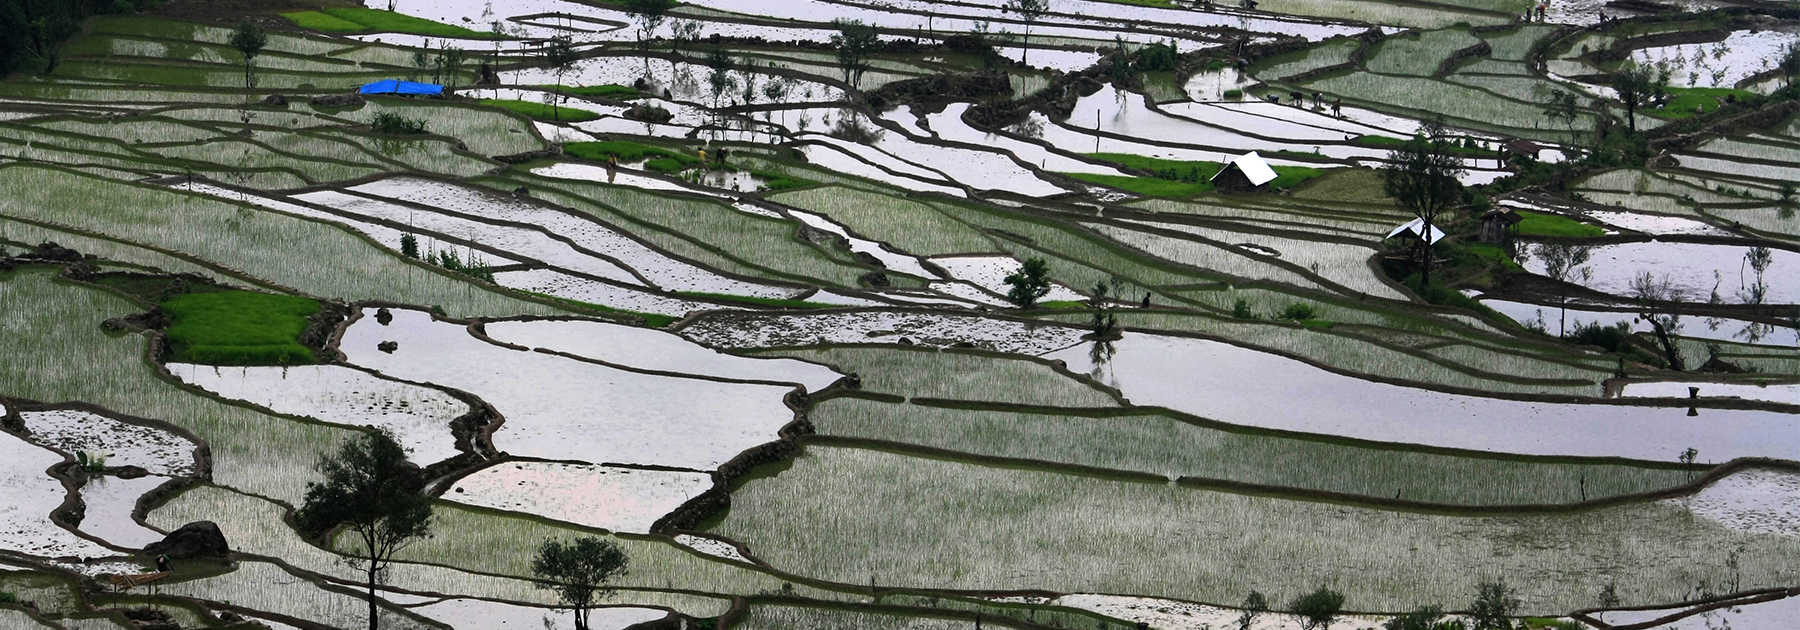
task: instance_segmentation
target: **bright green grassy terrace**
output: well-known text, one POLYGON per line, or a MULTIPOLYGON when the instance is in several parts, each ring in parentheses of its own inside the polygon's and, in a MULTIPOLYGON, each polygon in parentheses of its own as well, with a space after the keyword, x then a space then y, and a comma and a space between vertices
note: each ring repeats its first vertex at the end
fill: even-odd
POLYGON ((391 32, 443 37, 476 38, 492 38, 492 33, 473 30, 384 10, 361 8, 338 8, 286 13, 280 14, 298 27, 331 33, 391 32))
POLYGON ((658 172, 669 173, 677 172, 700 163, 696 156, 676 152, 635 142, 619 140, 597 142, 579 142, 569 143, 564 146, 565 153, 575 157, 604 162, 610 157, 616 156, 621 163, 644 161, 646 169, 658 172))
POLYGON ((529 101, 494 99, 482 99, 481 104, 497 107, 539 120, 558 122, 584 122, 599 119, 600 115, 592 111, 562 107, 553 107, 547 104, 529 101))
MULTIPOLYGON (((1156 177, 1129 177, 1074 173, 1063 173, 1069 177, 1153 197, 1183 198, 1214 190, 1210 180, 1222 167, 1220 163, 1197 161, 1178 161, 1128 154, 1106 153, 1092 153, 1088 156, 1129 168, 1154 173, 1156 177)), ((1323 174, 1324 170, 1304 167, 1272 166, 1278 177, 1267 185, 1272 190, 1284 190, 1323 174)))
POLYGON ((603 84, 605 85, 582 86, 550 85, 537 86, 544 89, 558 91, 573 95, 624 100, 644 97, 648 95, 632 87, 613 84, 603 84))
POLYGON ((314 363, 316 359, 310 350, 297 341, 308 325, 308 318, 319 310, 320 304, 312 299, 244 291, 215 293, 191 293, 165 301, 161 306, 172 320, 167 332, 174 362, 233 365, 293 365, 314 363))
POLYGON ((1745 90, 1726 88, 1687 88, 1671 87, 1667 90, 1673 97, 1659 109, 1648 108, 1640 109, 1640 113, 1668 120, 1677 120, 1718 111, 1729 96, 1735 96, 1739 101, 1756 97, 1755 93, 1745 90), (1698 111, 1704 107, 1704 112, 1698 111))
POLYGON ((1599 227, 1577 221, 1560 215, 1528 211, 1518 211, 1523 220, 1515 226, 1519 235, 1524 236, 1557 237, 1569 237, 1580 238, 1601 236, 1605 234, 1605 230, 1599 227))

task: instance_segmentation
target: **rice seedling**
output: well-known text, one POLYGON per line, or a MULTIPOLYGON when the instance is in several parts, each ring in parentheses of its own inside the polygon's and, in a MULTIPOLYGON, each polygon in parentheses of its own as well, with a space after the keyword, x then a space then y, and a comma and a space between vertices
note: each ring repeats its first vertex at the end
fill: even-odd
POLYGON ((913 398, 928 398, 1066 407, 1115 407, 1119 401, 1099 389, 1058 373, 1050 366, 1030 361, 962 352, 884 348, 833 347, 835 348, 782 350, 755 353, 762 356, 780 355, 825 363, 861 377, 863 391, 897 395, 913 398), (917 375, 930 372, 934 378, 922 379, 917 375))
MULTIPOLYGON (((177 582, 159 584, 159 594, 229 602, 233 605, 346 627, 364 623, 368 614, 366 600, 349 590, 328 589, 318 583, 267 562, 249 561, 236 563, 235 570, 217 576, 177 582)), ((381 627, 408 629, 432 629, 440 626, 397 611, 395 607, 385 606, 380 609, 381 627)))
POLYGON ((1442 30, 1424 31, 1413 37, 1399 36, 1388 37, 1373 47, 1364 65, 1369 72, 1418 76, 1431 76, 1449 55, 1459 50, 1478 44, 1480 40, 1464 29, 1452 28, 1442 30))
POLYGON ((1515 29, 1494 33, 1483 33, 1483 39, 1489 43, 1492 49, 1489 57, 1494 60, 1513 61, 1525 61, 1532 48, 1539 40, 1558 29, 1556 25, 1538 23, 1540 24, 1524 24, 1515 29))
POLYGON ((544 143, 532 130, 532 124, 525 117, 496 109, 470 105, 435 102, 418 102, 400 99, 374 98, 360 110, 332 114, 364 124, 368 124, 378 113, 391 112, 412 118, 425 120, 430 133, 456 138, 468 146, 470 151, 483 156, 513 155, 544 149, 544 143))
MULTIPOLYGON (((1324 78, 1308 83, 1307 87, 1330 94, 1340 95, 1348 102, 1357 102, 1382 111, 1392 111, 1409 115, 1439 114, 1480 128, 1499 127, 1527 137, 1542 137, 1557 130, 1543 130, 1543 117, 1540 105, 1506 98, 1485 91, 1427 78, 1358 73, 1324 78)), ((1577 126, 1578 130, 1591 128, 1591 120, 1577 126)))
POLYGON ((293 287, 317 297, 356 299, 385 299, 424 305, 439 305, 454 314, 490 313, 509 314, 563 312, 553 307, 518 299, 405 263, 341 228, 163 188, 109 181, 38 166, 10 166, 0 169, 0 215, 55 223, 191 255, 277 285, 293 287), (304 252, 305 263, 296 263, 296 252, 304 252))
POLYGON ((732 273, 774 279, 807 281, 827 286, 857 286, 857 278, 870 271, 866 268, 846 264, 827 255, 824 247, 801 242, 796 236, 798 225, 792 221, 772 219, 738 211, 716 201, 681 198, 619 187, 519 176, 542 198, 591 214, 623 228, 661 248, 698 263, 732 273))
POLYGON ((208 443, 214 456, 214 482, 281 500, 298 501, 317 452, 350 434, 346 430, 296 422, 270 416, 194 394, 155 377, 144 356, 146 342, 139 336, 112 338, 97 325, 105 319, 138 311, 142 308, 108 293, 54 282, 47 272, 19 272, 3 283, 7 290, 0 294, 0 318, 14 334, 1 337, 12 356, 34 355, 42 359, 31 363, 8 362, 0 366, 0 393, 42 401, 84 401, 127 415, 164 420, 190 430, 208 443))
POLYGON ((154 250, 115 241, 90 237, 69 232, 50 229, 0 218, 0 237, 23 246, 29 246, 51 241, 86 254, 92 253, 103 260, 156 269, 171 273, 192 273, 213 278, 224 278, 228 281, 235 279, 216 270, 154 250))
POLYGON ((916 255, 927 256, 960 253, 977 253, 994 251, 993 243, 977 231, 945 216, 928 205, 894 197, 854 190, 839 186, 828 186, 772 196, 771 201, 823 214, 862 236, 889 244, 916 255))
POLYGON ((789 630, 797 628, 855 628, 871 630, 971 630, 976 627, 972 619, 870 613, 847 609, 817 608, 767 604, 750 606, 747 615, 732 627, 744 630, 789 630))
POLYGON ((1039 588, 1061 592, 1123 592, 1232 604, 1252 589, 1287 597, 1329 583, 1348 596, 1347 609, 1363 611, 1406 610, 1427 602, 1464 602, 1479 581, 1501 579, 1517 588, 1527 614, 1544 614, 1591 605, 1587 585, 1600 576, 1614 577, 1625 602, 1680 601, 1700 583, 1736 582, 1745 588, 1792 583, 1800 544, 1793 537, 1732 531, 1665 503, 1636 504, 1567 513, 1467 516, 1411 513, 976 465, 853 449, 810 446, 788 471, 744 485, 734 496, 732 511, 713 531, 744 541, 773 566, 845 582, 874 581, 877 585, 973 589, 1039 588), (918 515, 916 519, 889 518, 895 512, 918 515))
POLYGON ((1396 498, 1425 503, 1490 506, 1564 504, 1660 490, 1685 484, 1692 477, 1690 471, 1616 463, 1576 463, 1457 455, 1393 448, 1376 448, 1209 427, 1167 414, 1151 412, 1073 412, 1067 415, 959 409, 836 398, 819 404, 810 415, 820 435, 891 441, 971 454, 1140 472, 1172 478, 1187 476, 1383 499, 1396 498))

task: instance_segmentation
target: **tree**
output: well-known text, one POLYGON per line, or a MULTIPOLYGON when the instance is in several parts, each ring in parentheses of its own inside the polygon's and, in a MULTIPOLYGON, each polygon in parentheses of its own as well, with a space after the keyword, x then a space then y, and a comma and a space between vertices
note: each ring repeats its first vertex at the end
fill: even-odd
POLYGON ((1679 305, 1685 298, 1685 292, 1666 278, 1657 278, 1652 272, 1644 271, 1634 278, 1631 284, 1631 292, 1639 307, 1639 318, 1650 324, 1656 337, 1663 348, 1670 368, 1676 371, 1684 371, 1683 361, 1679 350, 1674 344, 1672 338, 1680 333, 1682 326, 1679 305))
MULTIPOLYGON (((1621 599, 1617 592, 1615 583, 1609 583, 1602 588, 1597 597, 1598 608, 1607 609, 1615 608, 1621 605, 1621 599)), ((1596 619, 1603 621, 1604 611, 1596 613, 1596 619)))
POLYGON ((1584 266, 1591 258, 1592 246, 1558 242, 1556 243, 1543 243, 1537 247, 1534 255, 1542 259, 1545 266, 1545 275, 1557 281, 1560 285, 1560 305, 1562 313, 1559 328, 1559 337, 1567 336, 1566 325, 1567 284, 1572 276, 1581 276, 1584 280, 1591 276, 1592 269, 1584 266))
POLYGON ((559 36, 551 39, 542 49, 540 55, 543 62, 555 72, 557 87, 556 92, 550 96, 553 107, 553 120, 560 120, 559 106, 561 98, 561 90, 564 74, 577 66, 581 58, 574 48, 570 39, 566 36, 559 36))
POLYGON ((1454 207, 1461 200, 1463 187, 1458 178, 1465 170, 1462 159, 1456 155, 1438 125, 1428 124, 1424 129, 1389 154, 1389 163, 1382 167, 1384 192, 1422 221, 1423 228, 1415 246, 1422 278, 1421 291, 1430 285, 1431 249, 1431 235, 1439 217, 1454 207))
POLYGON ((446 41, 441 49, 438 60, 444 80, 442 82, 446 84, 449 89, 455 90, 457 75, 467 56, 466 51, 460 47, 450 46, 446 41))
POLYGON ((1239 630, 1249 630, 1256 619, 1258 617, 1269 610, 1269 605, 1265 596, 1260 592, 1252 590, 1241 605, 1241 610, 1236 622, 1239 630))
POLYGON ((708 66, 711 71, 708 78, 712 92, 713 108, 713 114, 715 118, 715 125, 723 122, 723 114, 719 111, 720 99, 737 85, 731 73, 733 61, 727 50, 722 47, 711 49, 708 55, 708 66))
POLYGON ((860 81, 870 66, 869 57, 881 46, 874 27, 857 20, 836 19, 832 22, 840 31, 831 37, 831 44, 837 51, 837 61, 844 75, 844 81, 850 84, 853 90, 860 90, 860 81))
POLYGON ((1382 627, 1386 630, 1434 630, 1438 623, 1444 616, 1442 610, 1435 606, 1425 606, 1395 617, 1384 623, 1382 627))
POLYGON ((677 6, 677 0, 625 0, 625 12, 639 24, 638 38, 640 49, 645 52, 645 74, 649 75, 648 45, 670 10, 677 6))
POLYGON ((546 582, 536 584, 537 588, 555 591, 561 601, 573 610, 576 630, 587 630, 590 609, 596 601, 611 595, 615 590, 609 582, 628 573, 628 558, 615 542, 594 537, 580 537, 566 544, 556 540, 546 540, 540 546, 532 563, 533 575, 546 582))
POLYGON ((242 54, 245 71, 246 86, 247 90, 254 87, 253 73, 253 60, 267 44, 267 36, 262 28, 252 23, 245 21, 237 25, 229 40, 228 44, 242 54))
POLYGON ((1097 281, 1092 291, 1094 297, 1088 302, 1093 311, 1091 325, 1092 333, 1095 339, 1102 340, 1117 338, 1117 319, 1110 310, 1107 300, 1109 294, 1119 294, 1118 281, 1115 277, 1112 281, 1097 281))
POLYGON ((1689 447, 1682 452, 1678 457, 1678 461, 1686 468, 1687 479, 1691 482, 1693 478, 1693 472, 1692 468, 1697 460, 1698 452, 1697 448, 1689 447))
POLYGON ((1511 589, 1502 581, 1480 583, 1477 598, 1470 608, 1469 617, 1473 625, 1473 630, 1512 630, 1512 620, 1521 605, 1521 600, 1516 597, 1516 592, 1511 589))
POLYGON ((309 536, 322 537, 342 525, 362 547, 347 551, 367 575, 370 630, 378 628, 376 591, 379 578, 396 554, 412 543, 430 536, 433 511, 431 499, 424 491, 426 482, 422 470, 407 460, 406 452, 387 429, 379 429, 344 442, 335 454, 322 455, 315 466, 325 480, 308 483, 304 503, 294 516, 301 530, 309 536))
POLYGON ((1028 65, 1029 41, 1032 24, 1044 15, 1049 10, 1050 0, 1007 0, 1003 6, 1003 11, 1008 14, 1017 13, 1025 25, 1025 29, 1021 63, 1028 65))
POLYGON ((1042 258, 1035 257, 1026 260, 1019 271, 1005 277, 1004 282, 1011 287, 1007 295, 1008 300, 1021 308, 1031 308, 1037 300, 1048 294, 1050 287, 1047 262, 1042 258))
POLYGON ((1335 622, 1345 600, 1345 595, 1322 586, 1315 591, 1299 597, 1290 604, 1290 611, 1301 618, 1303 626, 1306 630, 1327 630, 1335 622))
POLYGON ((418 259, 419 257, 418 240, 414 234, 408 232, 403 234, 400 242, 402 253, 409 258, 418 259))
POLYGON ((1637 109, 1649 105, 1666 94, 1669 77, 1667 69, 1659 71, 1647 65, 1636 65, 1613 75, 1611 81, 1620 101, 1626 107, 1629 127, 1634 134, 1637 130, 1635 125, 1637 109))
POLYGON ((1568 130, 1572 140, 1574 137, 1573 125, 1579 118, 1580 107, 1578 98, 1574 93, 1559 89, 1553 91, 1546 102, 1543 114, 1553 124, 1561 121, 1568 130))
POLYGON ((1784 74, 1786 87, 1792 87, 1794 76, 1800 73, 1800 42, 1790 42, 1785 48, 1782 55, 1777 64, 1778 69, 1784 74))

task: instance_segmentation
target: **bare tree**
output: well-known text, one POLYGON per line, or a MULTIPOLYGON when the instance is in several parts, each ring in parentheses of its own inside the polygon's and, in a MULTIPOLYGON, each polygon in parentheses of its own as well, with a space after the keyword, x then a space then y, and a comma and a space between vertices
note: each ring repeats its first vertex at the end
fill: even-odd
POLYGON ((560 121, 559 105, 563 86, 563 78, 566 73, 578 65, 581 59, 567 36, 557 36, 544 46, 540 54, 544 63, 553 70, 556 77, 557 86, 550 98, 553 108, 553 119, 560 121))
POLYGON ((1665 352, 1670 368, 1676 371, 1685 371, 1679 348, 1675 346, 1673 338, 1681 332, 1682 326, 1679 306, 1686 296, 1684 291, 1666 278, 1657 278, 1652 272, 1644 271, 1634 278, 1631 284, 1632 297, 1637 300, 1640 311, 1639 318, 1652 326, 1655 335, 1665 352))
POLYGON ((1025 24, 1021 63, 1028 65, 1029 43, 1032 24, 1043 16, 1049 10, 1050 0, 1007 0, 1003 6, 1003 11, 1010 14, 1017 13, 1025 24))
POLYGON ((669 11, 677 6, 677 0, 625 0, 625 12, 639 23, 638 39, 640 48, 644 53, 645 75, 649 74, 648 44, 666 18, 669 11))
POLYGON ((844 75, 845 82, 850 84, 853 91, 860 90, 860 83, 864 74, 871 66, 869 58, 880 45, 877 33, 873 27, 860 21, 839 19, 832 22, 841 31, 831 37, 831 43, 837 50, 838 63, 844 75))

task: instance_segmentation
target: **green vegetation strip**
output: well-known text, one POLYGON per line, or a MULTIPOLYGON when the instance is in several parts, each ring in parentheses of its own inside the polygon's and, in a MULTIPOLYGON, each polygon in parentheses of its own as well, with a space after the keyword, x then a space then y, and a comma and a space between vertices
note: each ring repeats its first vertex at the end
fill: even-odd
POLYGON ((1526 236, 1583 238, 1601 236, 1605 234, 1605 230, 1600 227, 1580 222, 1561 215, 1528 211, 1517 211, 1522 220, 1515 227, 1519 235, 1526 236))
POLYGON ((548 104, 529 101, 497 99, 482 99, 481 104, 497 107, 535 119, 544 121, 577 123, 599 119, 600 115, 592 111, 562 107, 554 107, 548 104))
POLYGON ((243 291, 180 295, 161 304, 172 320, 167 332, 174 361, 220 365, 289 365, 310 364, 316 361, 312 351, 297 341, 308 325, 308 318, 320 309, 320 304, 313 299, 243 291))
POLYGON ((384 10, 361 8, 337 8, 285 13, 280 14, 298 27, 332 33, 395 32, 440 37, 475 38, 492 38, 492 33, 473 30, 384 10))
MULTIPOLYGON (((1223 167, 1219 163, 1199 161, 1178 161, 1127 154, 1095 153, 1088 156, 1128 168, 1153 173, 1153 177, 1115 176, 1079 173, 1062 173, 1067 176, 1092 183, 1108 186, 1152 197, 1183 198, 1211 191, 1214 187, 1210 180, 1223 167)), ((1266 185, 1271 190, 1284 190, 1323 174, 1324 170, 1306 167, 1272 166, 1278 177, 1266 185)))
POLYGON ((579 158, 604 162, 615 156, 621 163, 643 162, 647 170, 664 173, 673 173, 701 164, 697 156, 624 140, 595 142, 575 142, 564 144, 564 153, 579 158))

